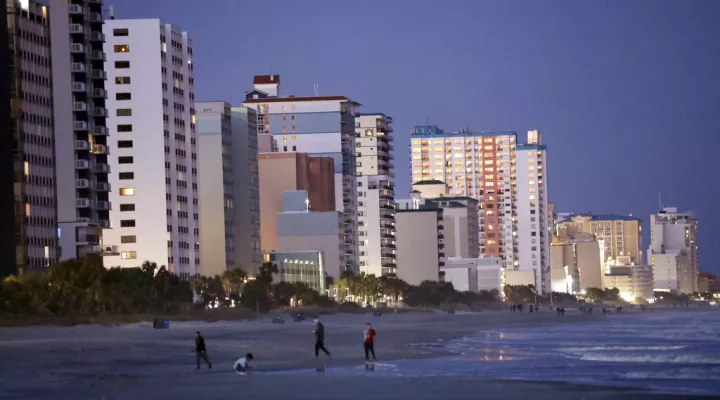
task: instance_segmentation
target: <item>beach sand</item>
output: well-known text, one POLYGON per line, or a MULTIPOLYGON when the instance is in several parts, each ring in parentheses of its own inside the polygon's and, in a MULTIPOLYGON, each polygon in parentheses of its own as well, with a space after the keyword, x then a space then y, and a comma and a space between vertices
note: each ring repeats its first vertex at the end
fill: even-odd
POLYGON ((549 324, 590 322, 604 317, 569 312, 563 317, 557 317, 554 312, 545 310, 538 314, 499 312, 488 312, 469 314, 387 314, 377 318, 367 314, 322 316, 326 331, 325 345, 334 357, 315 361, 312 319, 296 323, 286 315, 286 324, 272 324, 270 315, 260 321, 192 322, 171 323, 170 330, 156 330, 148 323, 110 327, 87 325, 71 327, 28 327, 0 329, 0 398, 65 399, 207 399, 216 398, 307 399, 525 399, 568 399, 677 398, 643 394, 622 389, 553 383, 506 381, 436 377, 413 378, 368 376, 354 376, 262 374, 266 372, 340 366, 360 366, 364 361, 362 329, 367 321, 377 330, 376 351, 379 361, 447 356, 441 346, 416 346, 421 343, 440 343, 489 329, 508 329, 549 324), (199 329, 205 338, 213 369, 195 372, 194 333, 199 329), (255 354, 253 365, 259 373, 252 376, 237 376, 232 369, 233 362, 248 352, 255 354))

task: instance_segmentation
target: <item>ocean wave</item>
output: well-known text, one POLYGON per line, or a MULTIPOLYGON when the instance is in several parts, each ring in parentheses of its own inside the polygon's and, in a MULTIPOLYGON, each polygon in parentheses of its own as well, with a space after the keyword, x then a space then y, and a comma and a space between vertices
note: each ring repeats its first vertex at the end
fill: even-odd
POLYGON ((621 363, 665 363, 670 364, 674 363, 720 365, 720 358, 711 358, 699 355, 689 354, 665 354, 643 355, 611 354, 585 354, 580 357, 581 360, 586 361, 612 362, 621 363))
POLYGON ((580 347, 562 348, 559 350, 563 352, 576 353, 581 353, 589 351, 615 351, 619 350, 626 351, 659 351, 678 350, 686 348, 688 346, 678 345, 673 346, 602 346, 580 347))

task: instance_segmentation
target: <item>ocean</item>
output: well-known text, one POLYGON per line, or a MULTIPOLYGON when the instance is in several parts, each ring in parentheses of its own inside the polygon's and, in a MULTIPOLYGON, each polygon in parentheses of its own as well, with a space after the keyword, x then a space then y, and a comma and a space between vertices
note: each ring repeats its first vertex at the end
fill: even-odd
MULTIPOLYGON (((380 376, 438 376, 541 381, 557 381, 600 385, 638 387, 664 393, 691 394, 720 394, 720 311, 688 311, 684 312, 662 312, 619 316, 613 315, 602 321, 576 324, 548 324, 532 328, 502 329, 481 332, 476 335, 446 342, 422 343, 415 346, 441 348, 455 355, 434 359, 382 361, 376 363, 374 371, 368 373, 363 366, 330 368, 323 372, 329 375, 356 375, 369 373, 380 376)), ((309 371, 295 371, 295 373, 309 373, 309 371)))

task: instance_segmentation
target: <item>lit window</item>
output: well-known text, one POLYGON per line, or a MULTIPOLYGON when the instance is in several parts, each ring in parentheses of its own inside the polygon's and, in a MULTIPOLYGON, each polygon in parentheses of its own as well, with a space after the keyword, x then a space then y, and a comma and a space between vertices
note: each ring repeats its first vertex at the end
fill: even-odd
MULTIPOLYGON (((286 121, 287 120, 287 116, 283 115, 282 118, 283 121, 286 121)), ((284 105, 283 108, 285 107, 284 105)))
POLYGON ((134 196, 135 194, 135 188, 120 188, 120 195, 123 196, 134 196))
POLYGON ((130 77, 116 77, 115 79, 115 83, 120 85, 123 84, 130 84, 131 82, 131 81, 130 77))
POLYGON ((23 168, 24 170, 24 174, 25 176, 29 175, 29 162, 25 160, 23 168))
POLYGON ((293 120, 295 120, 295 116, 293 114, 291 117, 291 120, 295 121, 293 120))
POLYGON ((30 216, 31 214, 30 210, 31 208, 30 204, 27 204, 26 202, 25 210, 26 216, 30 216))
POLYGON ((124 44, 122 45, 115 45, 114 48, 114 52, 117 53, 124 53, 129 52, 129 45, 124 44))
POLYGON ((296 135, 292 135, 292 141, 296 141, 296 135))
POLYGON ((287 135, 283 135, 282 138, 283 142, 286 142, 287 140, 287 135))
POLYGON ((294 125, 292 125, 292 130, 295 131, 296 130, 296 126, 294 125))
POLYGON ((125 251, 121 252, 121 259, 136 259, 137 257, 136 251, 125 251))

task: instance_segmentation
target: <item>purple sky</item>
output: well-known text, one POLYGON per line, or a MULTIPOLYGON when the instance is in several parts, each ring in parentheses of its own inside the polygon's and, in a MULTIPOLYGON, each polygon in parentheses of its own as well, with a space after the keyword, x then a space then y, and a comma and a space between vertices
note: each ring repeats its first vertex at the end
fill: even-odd
POLYGON ((698 213, 700 220, 700 257, 702 270, 720 273, 720 238, 718 205, 720 178, 710 171, 720 154, 720 0, 550 1, 424 1, 365 0, 355 3, 333 1, 145 0, 105 0, 114 5, 117 18, 159 18, 188 31, 195 41, 196 100, 226 100, 239 105, 255 74, 281 74, 283 94, 312 95, 314 83, 319 83, 321 95, 346 95, 363 104, 362 112, 383 112, 395 118, 397 196, 401 197, 409 192, 409 132, 415 124, 436 124, 446 130, 516 130, 523 138, 527 129, 540 129, 548 146, 548 176, 550 201, 557 202, 558 212, 586 211, 637 215, 649 223, 649 214, 657 210, 659 190, 665 203, 698 213))

